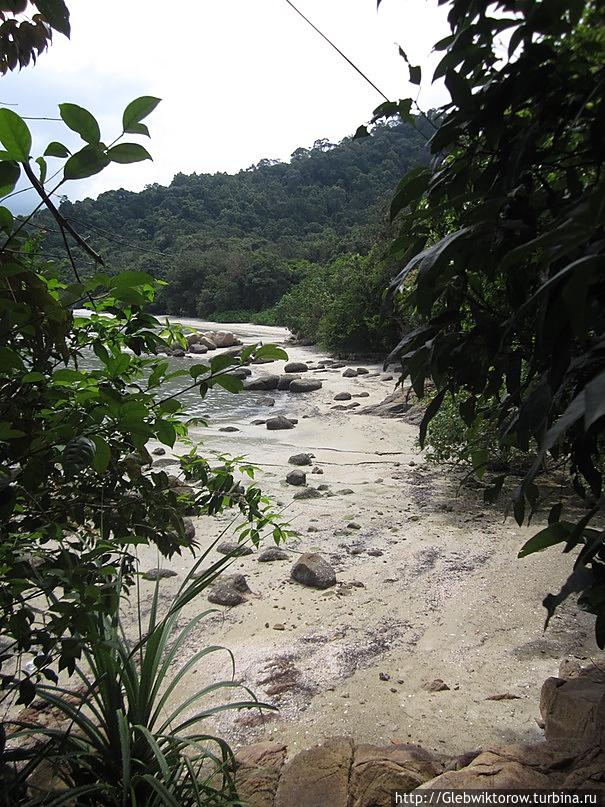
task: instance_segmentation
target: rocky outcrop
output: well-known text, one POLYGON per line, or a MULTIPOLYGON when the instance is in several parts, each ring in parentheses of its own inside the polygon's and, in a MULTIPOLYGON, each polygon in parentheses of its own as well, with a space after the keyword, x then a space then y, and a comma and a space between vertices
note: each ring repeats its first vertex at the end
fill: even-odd
POLYGON ((333 807, 348 807, 348 783, 354 748, 353 741, 348 738, 327 740, 323 745, 302 752, 284 767, 275 796, 274 807, 318 807, 322 805, 333 807))
POLYGON ((579 670, 578 674, 570 679, 558 678, 548 678, 541 689, 540 709, 544 725, 545 738, 550 741, 571 741, 579 748, 598 746, 605 752, 605 668, 592 666, 579 670))
POLYGON ((366 744, 356 744, 353 739, 337 737, 297 754, 287 761, 287 750, 282 744, 256 745, 238 751, 236 780, 240 798, 250 807, 391 807, 393 792, 407 793, 415 790, 568 789, 592 789, 605 794, 605 750, 602 746, 604 719, 601 707, 605 691, 605 673, 596 666, 575 673, 572 679, 553 678, 545 681, 541 702, 542 715, 547 729, 547 741, 536 745, 518 744, 484 749, 453 757, 430 752, 418 746, 409 744, 392 744, 385 747, 366 744), (580 720, 573 723, 573 708, 577 708, 580 720))

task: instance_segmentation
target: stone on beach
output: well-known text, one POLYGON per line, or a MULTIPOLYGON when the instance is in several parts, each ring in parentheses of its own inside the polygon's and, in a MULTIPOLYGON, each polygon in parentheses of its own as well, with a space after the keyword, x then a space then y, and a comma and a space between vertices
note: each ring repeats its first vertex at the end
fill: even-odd
POLYGON ((272 562, 282 560, 286 560, 290 557, 288 553, 284 550, 278 547, 271 547, 267 549, 262 551, 258 556, 258 562, 272 562))
POLYGON ((304 393, 318 390, 322 388, 322 381, 315 379, 302 379, 298 380, 294 380, 289 387, 289 392, 296 393, 304 393))
POLYGON ((211 590, 207 597, 208 601, 214 604, 222 605, 232 607, 242 603, 245 601, 245 597, 231 585, 227 583, 217 583, 211 590))
POLYGON ((244 382, 244 390, 249 391, 269 391, 277 389, 279 382, 279 375, 265 375, 252 378, 244 382))
POLYGON ((336 576, 333 568, 320 554, 314 553, 306 553, 301 556, 292 567, 291 574, 292 579, 306 586, 321 589, 326 589, 336 584, 336 576))
POLYGON ((286 477, 286 482, 291 485, 296 486, 302 486, 306 484, 306 474, 300 470, 296 469, 289 472, 286 477))
POLYGON ((286 364, 284 368, 284 373, 296 373, 307 372, 309 368, 307 364, 302 362, 291 362, 286 364))
POLYGON ((280 415, 269 418, 266 422, 266 428, 269 430, 279 430, 290 429, 294 428, 295 424, 289 419, 283 416, 280 415))
POLYGON ((155 568, 147 571, 143 574, 143 579, 150 581, 157 581, 173 577, 177 575, 177 572, 167 569, 155 568))
POLYGON ((216 547, 216 551, 225 555, 244 556, 253 554, 253 550, 249 546, 230 542, 222 542, 216 547))
POLYGON ((351 393, 343 391, 338 393, 334 396, 334 400, 339 401, 347 400, 351 400, 352 396, 351 393))
POLYGON ((277 387, 278 391, 284 391, 288 390, 292 382, 301 378, 301 375, 282 375, 279 379, 278 385, 277 387))
POLYGON ((312 463, 312 459, 310 454, 306 453, 300 453, 289 457, 288 462, 291 464, 299 466, 310 466, 312 463))
POLYGON ((357 376, 358 375, 357 370, 356 370, 352 368, 348 368, 343 371, 342 376, 343 377, 348 378, 352 378, 357 376))
POLYGON ((302 490, 294 494, 293 498, 297 500, 303 500, 320 498, 322 494, 319 490, 312 487, 307 487, 302 490))

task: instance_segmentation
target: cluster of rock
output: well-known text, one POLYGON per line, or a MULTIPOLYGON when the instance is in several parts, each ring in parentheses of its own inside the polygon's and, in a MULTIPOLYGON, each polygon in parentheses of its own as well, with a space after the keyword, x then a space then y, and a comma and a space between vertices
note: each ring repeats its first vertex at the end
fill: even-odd
MULTIPOLYGON (((305 586, 322 590, 329 588, 337 584, 334 568, 320 555, 316 553, 307 553, 299 556, 292 566, 290 573, 291 579, 305 586)), ((211 603, 231 607, 238 605, 246 601, 245 594, 251 593, 244 574, 220 575, 211 588, 208 599, 211 603)), ((290 553, 279 547, 275 546, 263 550, 258 556, 258 561, 264 563, 291 559, 290 553)), ((224 542, 217 547, 217 551, 229 556, 238 557, 252 554, 252 549, 247 545, 224 542)))
POLYGON ((186 337, 187 349, 177 343, 173 345, 165 351, 168 355, 177 356, 184 356, 186 352, 194 354, 204 354, 208 352, 223 348, 237 347, 243 345, 242 341, 231 332, 225 331, 193 332, 186 337))
POLYGON ((594 665, 577 671, 574 678, 549 678, 543 686, 540 706, 546 741, 532 745, 516 744, 473 751, 456 757, 433 753, 413 744, 394 744, 383 746, 356 743, 352 738, 335 738, 299 753, 287 762, 287 746, 276 743, 261 743, 240 749, 236 755, 236 780, 239 798, 250 807, 388 807, 394 803, 393 794, 429 790, 555 789, 570 790, 589 789, 605 795, 605 670, 594 665))

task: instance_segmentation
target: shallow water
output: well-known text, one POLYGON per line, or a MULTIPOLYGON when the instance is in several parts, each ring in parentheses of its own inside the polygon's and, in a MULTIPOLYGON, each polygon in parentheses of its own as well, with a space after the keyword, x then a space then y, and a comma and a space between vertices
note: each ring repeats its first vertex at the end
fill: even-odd
MULTIPOLYGON (((218 387, 211 389, 203 399, 196 389, 179 394, 179 399, 190 416, 204 418, 210 423, 218 423, 255 417, 263 417, 284 412, 288 403, 284 396, 273 396, 271 392, 242 392, 235 394, 218 387), (262 398, 275 398, 275 406, 262 405, 262 398)), ((170 317, 171 321, 181 323, 188 330, 211 331, 222 330, 232 332, 247 345, 260 342, 282 345, 290 334, 286 328, 256 325, 249 323, 218 323, 190 318, 170 317)), ((187 355, 183 357, 170 357, 169 361, 172 369, 176 370, 189 368, 200 363, 207 364, 211 357, 222 351, 214 351, 201 355, 187 355)), ((187 377, 180 377, 166 383, 164 390, 167 395, 174 394, 188 385, 187 377)), ((92 354, 85 364, 92 368, 98 365, 98 360, 92 354)), ((271 373, 270 364, 265 369, 260 367, 260 372, 271 373)), ((166 316, 157 316, 161 322, 165 321, 166 316)), ((86 314, 79 310, 76 314, 86 314)))

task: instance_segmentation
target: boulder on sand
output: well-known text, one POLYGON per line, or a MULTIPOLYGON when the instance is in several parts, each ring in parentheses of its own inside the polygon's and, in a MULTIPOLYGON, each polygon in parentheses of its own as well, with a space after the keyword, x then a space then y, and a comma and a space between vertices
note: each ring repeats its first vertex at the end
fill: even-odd
POLYGON ((189 352, 193 354, 204 354, 208 352, 208 347, 202 344, 194 343, 188 347, 189 352))
POLYGON ((209 602, 230 607, 240 604, 245 601, 244 596, 229 583, 222 583, 218 582, 211 590, 207 598, 209 602))
POLYGON ((306 453, 301 453, 290 456, 288 460, 289 464, 300 466, 308 466, 312 465, 312 459, 310 454, 306 453))
POLYGON ((249 546, 242 544, 237 544, 229 542, 222 542, 216 547, 216 551, 224 555, 243 556, 253 554, 253 550, 249 546))
POLYGON ((283 391, 288 390, 292 382, 292 381, 300 379, 300 375, 291 374, 293 375, 282 375, 279 380, 277 388, 279 391, 283 391))
POLYGON ((299 500, 312 499, 316 498, 320 498, 322 494, 318 489, 311 487, 306 487, 296 493, 293 498, 299 500))
POLYGON ((296 373, 307 372, 309 368, 307 364, 302 362, 291 362, 286 364, 284 368, 284 373, 296 373))
POLYGON ((343 371, 342 376, 342 377, 349 378, 356 377, 358 374, 357 370, 356 370, 352 368, 348 368, 343 371))
POLYGON ((269 430, 279 430, 290 429, 294 428, 295 424, 289 419, 283 416, 279 415, 274 417, 269 418, 266 422, 266 428, 269 430))
POLYGON ((343 391, 338 393, 334 396, 334 400, 339 401, 347 400, 351 400, 352 396, 351 393, 343 391))
POLYGON ((286 560, 289 558, 289 554, 284 550, 278 547, 271 547, 267 549, 262 551, 258 556, 258 562, 271 562, 281 560, 286 560))
POLYGON ((313 379, 302 379, 298 380, 294 380, 289 387, 289 391, 293 393, 303 393, 321 389, 323 383, 319 380, 313 379))
POLYGON ((292 579, 306 586, 321 589, 326 589, 336 584, 336 578, 334 570, 330 564, 319 554, 313 553, 307 553, 300 556, 300 557, 292 567, 291 574, 292 579))
POLYGON ((250 379, 244 382, 244 390, 249 391, 268 391, 277 389, 279 381, 279 376, 275 375, 265 375, 250 379))
POLYGON ((286 481, 289 485, 298 486, 302 486, 306 484, 306 475, 302 470, 296 469, 289 472, 286 477, 286 481))

